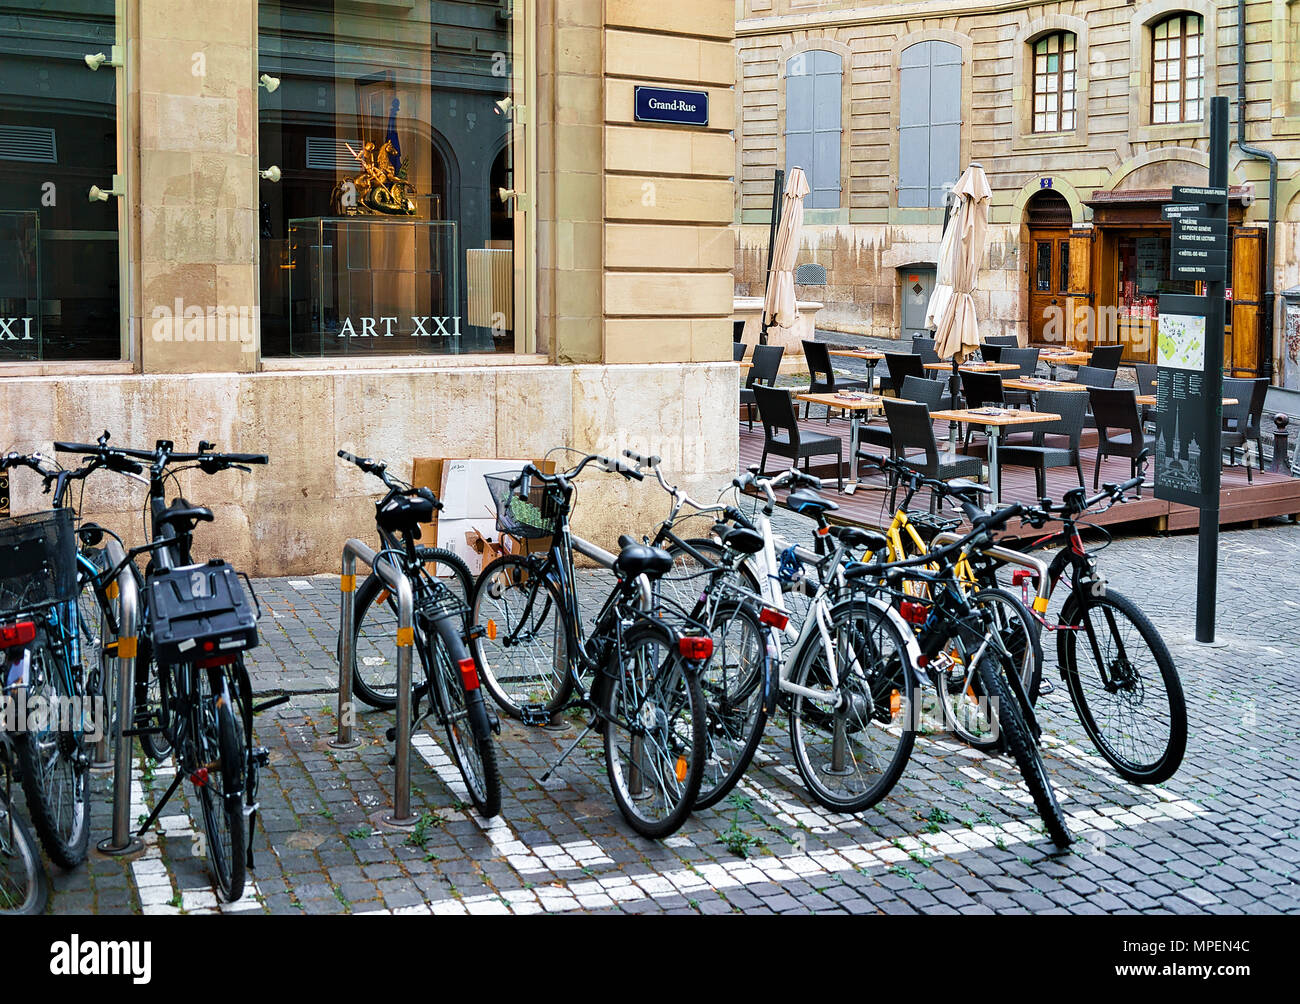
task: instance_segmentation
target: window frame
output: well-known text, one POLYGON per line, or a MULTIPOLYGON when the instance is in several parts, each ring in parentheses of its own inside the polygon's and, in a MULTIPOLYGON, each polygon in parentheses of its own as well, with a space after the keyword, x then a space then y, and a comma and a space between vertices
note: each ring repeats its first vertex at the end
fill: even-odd
POLYGON ((1206 92, 1205 79, 1205 47, 1206 31, 1205 18, 1197 11, 1180 11, 1169 14, 1150 25, 1151 58, 1150 63, 1151 82, 1150 119, 1152 125, 1183 125, 1204 121, 1206 92), (1195 78, 1189 76, 1187 66, 1188 58, 1188 41, 1191 37, 1198 40, 1196 59, 1199 63, 1199 72, 1195 78), (1168 30, 1175 20, 1179 26, 1178 42, 1179 54, 1174 60, 1168 56, 1169 43, 1175 40, 1168 30), (1163 80, 1157 80, 1157 67, 1167 67, 1177 66, 1177 77, 1166 75, 1163 80), (1194 80, 1198 86, 1198 93, 1195 99, 1188 99, 1188 84, 1194 80), (1196 117, 1188 117, 1188 100, 1194 100, 1199 109, 1196 117), (1178 98, 1172 101, 1168 99, 1168 87, 1174 83, 1178 85, 1178 98), (1190 18, 1198 20, 1198 30, 1194 36, 1188 32, 1190 18), (1167 118, 1167 110, 1176 104, 1178 111, 1178 118, 1167 118), (1166 87, 1166 98, 1162 101, 1157 100, 1157 87, 1166 87), (1162 58, 1157 56, 1157 49, 1161 41, 1165 43, 1166 55, 1162 58), (1166 118, 1157 120, 1157 107, 1166 109, 1166 118), (1162 29, 1167 29, 1165 37, 1161 38, 1156 35, 1162 29))
POLYGON ((810 137, 814 160, 811 165, 799 165, 807 172, 811 193, 805 204, 807 210, 836 212, 844 208, 844 194, 845 176, 843 151, 846 128, 846 118, 844 106, 845 89, 844 82, 846 62, 844 52, 815 42, 810 46, 788 54, 782 61, 782 90, 783 104, 781 120, 782 162, 787 175, 792 167, 789 138, 793 134, 806 134, 810 137), (818 135, 830 135, 833 131, 836 136, 834 166, 837 185, 834 205, 815 205, 817 193, 831 190, 826 186, 817 186, 817 168, 821 163, 816 159, 818 135), (791 112, 789 98, 789 82, 792 76, 810 76, 812 80, 812 102, 807 113, 808 129, 791 129, 791 112), (834 104, 837 111, 838 127, 834 130, 817 128, 818 78, 835 76, 838 80, 834 104), (819 72, 815 66, 819 54, 831 55, 838 61, 838 73, 819 72), (790 74, 791 64, 800 59, 808 59, 815 64, 811 74, 790 74))
POLYGON ((1078 35, 1066 29, 1060 29, 1042 34, 1031 43, 1031 87, 1030 130, 1035 136, 1074 132, 1079 119, 1078 81, 1079 57, 1078 35), (1045 51, 1040 55, 1045 59, 1053 55, 1058 56, 1057 70, 1040 73, 1038 68, 1039 48, 1052 40, 1059 40, 1056 52, 1045 51), (1055 95, 1057 107, 1051 111, 1038 112, 1038 99, 1041 94, 1044 98, 1055 95), (1040 76, 1056 82, 1054 90, 1039 91, 1040 76), (1067 111, 1064 106, 1067 93, 1073 100, 1073 107, 1067 112, 1072 117, 1068 126, 1063 123, 1067 111), (1066 91, 1064 81, 1067 71, 1073 79, 1072 86, 1066 91), (1064 63, 1067 51, 1072 58, 1070 70, 1066 70, 1064 63), (1044 128, 1038 129, 1038 118, 1040 114, 1044 116, 1044 128), (1055 119, 1055 127, 1047 127, 1053 115, 1055 119), (1065 45, 1067 38, 1071 47, 1066 50, 1065 45))

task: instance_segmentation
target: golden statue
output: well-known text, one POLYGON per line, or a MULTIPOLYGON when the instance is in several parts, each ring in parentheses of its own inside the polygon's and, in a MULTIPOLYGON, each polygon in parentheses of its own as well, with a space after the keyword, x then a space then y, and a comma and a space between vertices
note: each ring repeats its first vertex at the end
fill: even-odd
POLYGON ((412 189, 408 182, 394 170, 391 159, 396 151, 390 139, 377 148, 373 141, 366 141, 359 152, 345 144, 362 168, 362 172, 353 179, 346 180, 335 186, 332 195, 332 209, 336 215, 416 215, 416 206, 410 196, 412 189))

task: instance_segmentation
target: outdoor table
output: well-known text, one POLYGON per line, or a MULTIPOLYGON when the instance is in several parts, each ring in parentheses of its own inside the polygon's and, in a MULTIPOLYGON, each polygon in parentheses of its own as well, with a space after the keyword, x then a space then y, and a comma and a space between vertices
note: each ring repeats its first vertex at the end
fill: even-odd
MULTIPOLYGON (((851 478, 849 483, 856 488, 857 478, 857 454, 859 435, 859 414, 884 410, 880 395, 870 394, 865 395, 854 392, 848 394, 826 393, 803 393, 794 395, 796 400, 824 405, 828 409, 835 408, 848 411, 850 416, 850 437, 849 454, 851 478)), ((846 490, 853 490, 846 486, 846 490)))
MULTIPOLYGON (((997 373, 1020 369, 1017 364, 1008 363, 971 362, 959 364, 958 369, 972 372, 997 373)), ((936 371, 952 371, 952 362, 924 363, 925 369, 936 371)))
POLYGON ((829 350, 829 356, 836 357, 854 358, 865 362, 868 372, 868 392, 874 392, 875 371, 878 364, 884 357, 884 353, 865 350, 829 350))
POLYGON ((1057 377, 1057 367, 1063 365, 1071 365, 1078 366, 1087 364, 1091 357, 1090 353, 1075 350, 1054 352, 1040 351, 1039 361, 1047 365, 1050 378, 1055 381, 1057 377))
MULTIPOLYGON (((1150 395, 1137 395, 1136 400, 1139 405, 1155 407, 1157 404, 1157 395, 1152 394, 1150 395)), ((1229 397, 1223 397, 1221 402, 1223 406, 1228 406, 1235 405, 1239 403, 1238 399, 1229 397)))
POLYGON ((1045 390, 1076 392, 1087 392, 1088 386, 1076 383, 1048 380, 1036 377, 1032 378, 1012 378, 1003 380, 1003 388, 1026 391, 1029 393, 1032 407, 1038 393, 1045 390))
POLYGON ((754 364, 751 360, 741 360, 738 364, 742 370, 748 370, 753 368, 754 364))
POLYGON ((1060 421, 1060 414, 989 407, 989 408, 936 411, 931 413, 932 418, 964 423, 983 427, 988 438, 989 483, 992 490, 991 506, 996 509, 1001 503, 998 461, 998 440, 1004 427, 1060 421))

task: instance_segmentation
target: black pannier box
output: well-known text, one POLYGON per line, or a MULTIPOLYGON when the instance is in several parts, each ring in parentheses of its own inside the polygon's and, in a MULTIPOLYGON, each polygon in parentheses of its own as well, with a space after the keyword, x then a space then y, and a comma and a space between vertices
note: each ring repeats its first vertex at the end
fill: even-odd
POLYGON ((235 570, 226 562, 214 559, 205 564, 197 564, 151 573, 147 580, 150 626, 155 655, 159 662, 172 664, 187 662, 252 648, 258 644, 256 611, 246 596, 235 570))

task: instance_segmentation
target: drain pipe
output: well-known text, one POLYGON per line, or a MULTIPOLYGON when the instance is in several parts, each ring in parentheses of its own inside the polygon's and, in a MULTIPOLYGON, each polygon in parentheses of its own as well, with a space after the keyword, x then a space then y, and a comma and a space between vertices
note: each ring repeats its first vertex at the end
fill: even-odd
POLYGON ((1257 160, 1265 160, 1269 163, 1268 226, 1266 241, 1264 289, 1264 342, 1267 347, 1267 354, 1262 362, 1260 375, 1272 381, 1275 350, 1274 337, 1275 294, 1274 290, 1275 234, 1277 223, 1277 184, 1278 162, 1276 155, 1269 151, 1248 145, 1245 140, 1246 83, 1245 78, 1245 46, 1246 0, 1238 0, 1237 7, 1238 27, 1237 50, 1237 146, 1244 156, 1257 160))

